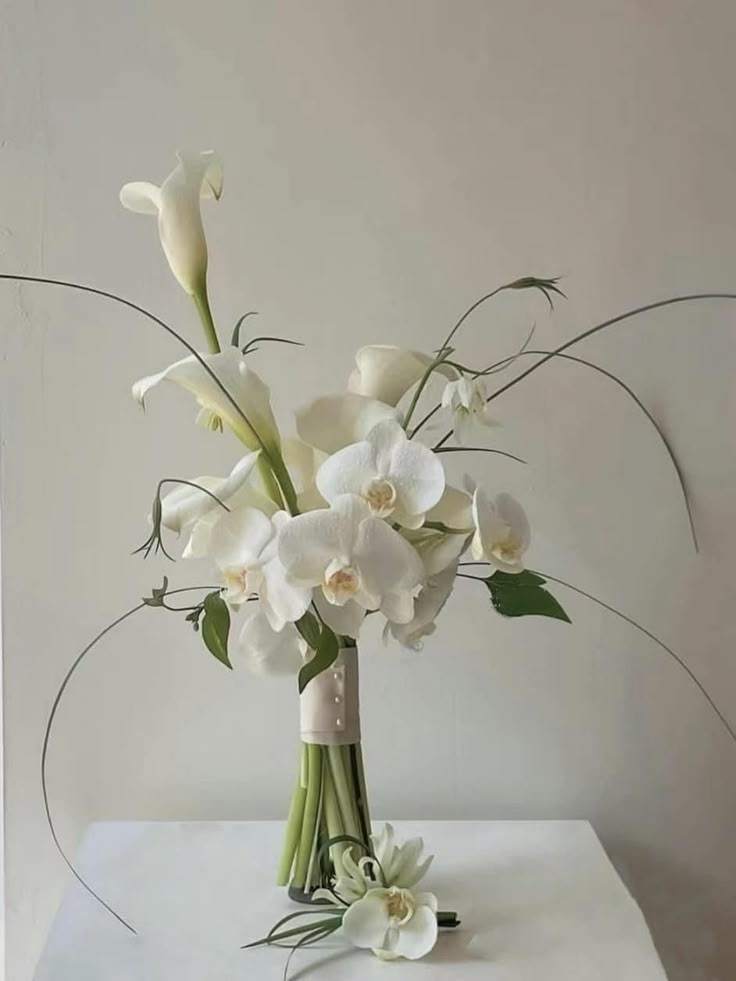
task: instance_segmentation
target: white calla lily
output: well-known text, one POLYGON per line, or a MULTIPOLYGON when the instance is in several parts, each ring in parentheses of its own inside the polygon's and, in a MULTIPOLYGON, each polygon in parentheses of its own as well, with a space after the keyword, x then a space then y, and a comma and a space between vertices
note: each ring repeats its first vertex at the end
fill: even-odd
POLYGON ((424 638, 434 633, 436 627, 435 620, 445 605, 451 594, 454 585, 458 565, 457 560, 426 580, 415 600, 413 620, 406 624, 386 623, 384 630, 384 641, 389 633, 404 647, 417 651, 421 650, 424 638))
MULTIPOLYGON (((356 367, 349 377, 348 384, 348 391, 372 398, 393 406, 397 405, 406 392, 423 377, 434 360, 432 356, 417 351, 407 350, 396 346, 383 344, 364 346, 355 355, 356 367)), ((457 378, 457 372, 448 365, 442 364, 434 369, 450 378, 457 378)))
POLYGON ((493 427, 499 424, 490 415, 487 403, 487 393, 485 383, 482 378, 469 378, 465 376, 448 382, 443 391, 441 406, 451 411, 453 420, 453 432, 458 443, 463 444, 468 442, 474 425, 493 427))
POLYGON ((260 455, 260 450, 245 455, 235 466, 227 477, 199 476, 190 483, 199 485, 209 493, 187 484, 178 485, 161 499, 161 524, 166 528, 179 534, 188 529, 214 511, 219 510, 226 513, 220 505, 227 505, 246 483, 260 455))
POLYGON ((357 947, 372 949, 377 956, 386 959, 401 957, 414 960, 422 957, 431 951, 437 941, 437 898, 432 893, 413 893, 407 889, 392 886, 387 888, 375 888, 370 890, 361 898, 348 907, 342 921, 343 932, 347 940, 357 947))
POLYGON ((194 296, 204 293, 207 267, 207 249, 200 208, 200 198, 213 197, 218 200, 222 194, 223 178, 222 161, 211 151, 192 154, 177 154, 178 164, 160 187, 149 182, 133 182, 124 185, 120 193, 120 200, 124 207, 134 212, 157 215, 161 243, 172 272, 184 290, 194 296))
POLYGON ((379 422, 389 419, 401 420, 399 411, 388 404, 354 393, 349 392, 340 395, 323 397, 314 400, 296 413, 296 426, 298 434, 304 442, 327 454, 332 454, 348 445, 364 439, 379 422))
POLYGON ((421 527, 426 512, 438 503, 442 496, 445 485, 444 471, 438 456, 421 443, 409 440, 399 422, 387 420, 375 426, 363 441, 348 446, 328 457, 319 468, 316 479, 317 487, 324 498, 331 503, 344 494, 353 494, 363 498, 378 517, 390 517, 392 521, 409 528, 421 527))
POLYGON ((236 657, 243 658, 253 673, 259 675, 297 675, 308 653, 308 646, 292 623, 288 623, 279 631, 274 630, 270 624, 268 618, 262 610, 256 610, 244 623, 236 647, 236 657))
POLYGON ((531 538, 529 522, 524 509, 512 496, 506 493, 499 494, 493 499, 480 488, 476 488, 473 497, 473 518, 476 530, 471 545, 472 556, 477 560, 486 560, 503 572, 516 573, 523 571, 523 557, 529 546, 531 538))
POLYGON ((375 516, 365 501, 355 495, 343 495, 335 500, 330 508, 313 511, 293 518, 281 531, 279 537, 279 554, 290 581, 301 586, 320 587, 324 597, 331 604, 342 606, 352 601, 364 610, 380 610, 391 620, 399 623, 411 621, 413 614, 414 596, 423 579, 423 567, 417 552, 383 520, 375 516))
POLYGON ((251 597, 258 596, 261 609, 273 630, 281 631, 285 624, 298 620, 305 612, 311 600, 311 589, 289 582, 278 552, 278 537, 291 520, 285 512, 278 512, 272 518, 252 507, 246 507, 226 513, 210 531, 210 553, 222 573, 226 586, 224 599, 233 606, 240 606, 251 597))
POLYGON ((203 411, 222 419, 249 448, 279 449, 280 437, 271 407, 269 388, 247 364, 247 360, 236 347, 231 347, 222 352, 203 356, 203 360, 242 411, 241 415, 214 378, 209 374, 195 357, 191 356, 174 363, 159 373, 146 377, 135 383, 132 390, 134 398, 144 407, 147 392, 163 381, 173 382, 192 394, 203 411))

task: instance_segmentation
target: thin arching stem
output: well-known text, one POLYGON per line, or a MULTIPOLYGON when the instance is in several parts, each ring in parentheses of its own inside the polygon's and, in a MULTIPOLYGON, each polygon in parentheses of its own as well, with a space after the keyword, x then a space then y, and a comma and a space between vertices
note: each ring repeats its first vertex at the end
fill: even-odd
MULTIPOLYGON (((132 933, 136 933, 135 929, 91 888, 77 870, 60 843, 53 819, 48 795, 47 778, 47 760, 51 734, 54 721, 64 694, 73 676, 86 657, 101 640, 118 626, 144 608, 148 604, 141 602, 118 617, 95 636, 78 655, 67 672, 54 698, 45 729, 40 763, 42 796, 47 821, 53 841, 62 859, 81 886, 115 918, 119 923, 132 933)), ((216 589, 220 587, 206 586, 194 586, 167 591, 166 595, 174 595, 192 591, 216 589)))
POLYGON ((283 472, 285 468, 279 467, 258 433, 237 401, 199 353, 182 335, 160 318, 134 302, 111 292, 87 285, 75 282, 35 276, 0 273, 0 280, 32 283, 57 286, 99 296, 110 299, 135 311, 150 320, 178 341, 195 359, 220 390, 255 437, 262 451, 264 458, 268 460, 271 470, 290 508, 296 499, 293 487, 281 485, 288 480, 288 475, 283 472))
POLYGON ((489 453, 503 456, 523 464, 527 464, 527 461, 509 452, 495 448, 466 446, 459 446, 455 447, 442 447, 435 452, 440 453, 450 453, 473 452, 489 453))
MULTIPOLYGON (((543 365, 572 346, 609 327, 643 313, 673 305, 709 299, 736 299, 736 293, 718 292, 720 293, 703 293, 678 296, 647 304, 611 318, 584 331, 545 355, 540 360, 520 374, 493 392, 485 401, 490 402, 516 385, 543 365)), ((450 429, 435 445, 435 449, 444 445, 453 433, 450 429)))
MULTIPOLYGON (((684 659, 649 630, 633 619, 597 597, 578 587, 560 578, 543 571, 533 570, 542 578, 556 583, 573 591, 616 616, 645 635, 669 655, 686 674, 690 680, 694 684, 724 727, 733 741, 736 742, 736 732, 719 708, 711 696, 684 659)), ((458 573, 458 577, 485 583, 484 577, 463 573, 458 573)), ((463 562, 460 566, 467 567, 477 565, 487 565, 487 563, 471 562, 463 562)))

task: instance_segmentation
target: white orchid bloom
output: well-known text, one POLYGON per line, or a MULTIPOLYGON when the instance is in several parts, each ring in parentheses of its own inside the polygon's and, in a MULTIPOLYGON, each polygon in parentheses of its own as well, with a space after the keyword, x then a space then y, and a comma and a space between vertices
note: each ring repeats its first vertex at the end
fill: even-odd
POLYGON ((499 570, 510 573, 517 573, 523 570, 523 557, 529 546, 531 538, 529 522, 524 509, 512 496, 506 493, 499 494, 493 499, 482 489, 476 488, 473 497, 473 518, 476 530, 471 545, 472 556, 477 560, 486 560, 499 570))
MULTIPOLYGON (((360 348, 355 356, 356 368, 349 377, 348 384, 349 391, 381 401, 389 405, 395 406, 412 386, 422 378, 435 359, 431 356, 417 351, 407 350, 391 345, 371 345, 360 348)), ((445 364, 440 364, 435 369, 449 378, 457 378, 456 370, 445 364)))
POLYGON ((490 428, 499 424, 492 418, 488 411, 486 386, 482 378, 471 379, 464 376, 458 379, 448 382, 443 391, 441 405, 451 411, 453 419, 453 432, 458 443, 463 444, 467 442, 476 423, 490 428))
POLYGON ((353 494, 363 498, 377 517, 390 517, 392 521, 409 528, 421 527, 426 512, 440 501, 445 487, 445 477, 442 465, 437 455, 421 443, 409 440, 399 422, 387 420, 375 426, 364 440, 338 451, 324 461, 317 472, 316 485, 323 497, 331 503, 344 494, 353 494))
POLYGON ((421 958, 431 951, 436 942, 438 933, 436 897, 430 893, 413 893, 407 889, 392 886, 387 888, 374 888, 346 909, 342 922, 343 932, 347 940, 357 947, 372 949, 375 954, 383 959, 391 959, 402 957, 413 960, 421 958))
POLYGON ((186 484, 178 485, 161 499, 161 524, 166 528, 178 534, 190 528, 197 522, 216 510, 226 513, 220 504, 227 505, 237 494, 249 478, 261 452, 255 451, 244 456, 235 466, 227 477, 221 478, 209 476, 199 476, 190 483, 196 484, 210 492, 210 494, 186 484))
POLYGON ((244 623, 236 647, 236 656, 244 659, 253 673, 259 675, 296 675, 303 665, 308 654, 308 646, 292 623, 287 623, 280 631, 276 631, 271 627, 268 618, 262 610, 256 610, 244 623))
POLYGON ((177 154, 178 164, 160 187, 150 182, 136 182, 125 184, 120 192, 120 200, 124 207, 134 212, 157 215, 161 243, 172 272, 184 290, 192 296, 202 295, 206 289, 207 247, 202 222, 200 203, 201 198, 220 198, 223 185, 223 172, 221 159, 211 151, 192 154, 177 154))
POLYGON ((193 356, 180 360, 159 373, 144 378, 133 385, 133 397, 143 406, 148 392, 162 381, 175 382, 194 396, 202 411, 224 421, 249 449, 258 449, 262 445, 269 449, 279 449, 280 438, 271 407, 269 388, 248 365, 247 360, 236 347, 229 347, 223 352, 203 356, 203 360, 240 408, 248 421, 244 419, 215 380, 193 356))
POLYGON ((311 589, 289 582, 278 554, 278 538, 288 526, 291 519, 285 512, 278 512, 271 518, 254 508, 246 507, 226 513, 210 532, 210 553, 222 573, 227 588, 223 598, 235 608, 254 596, 258 596, 261 609, 273 630, 281 631, 286 623, 297 621, 306 611, 311 600, 311 589))
POLYGON ((279 553, 289 580, 299 586, 320 587, 324 597, 331 604, 342 606, 353 600, 363 610, 380 610, 393 622, 404 623, 413 618, 414 596, 423 579, 423 566, 417 553, 389 524, 375 516, 365 501, 355 495, 343 495, 335 500, 330 508, 299 515, 285 525, 279 534, 279 553))
POLYGON ((390 419, 400 420, 401 416, 398 410, 385 403, 357 394, 349 392, 341 395, 323 397, 314 400, 296 413, 296 426, 298 434, 304 442, 327 454, 332 454, 346 446, 364 439, 378 422, 390 419))
POLYGON ((456 559, 453 563, 426 580, 415 600, 413 620, 406 624, 396 624, 387 621, 384 631, 384 641, 390 634, 404 647, 417 651, 421 650, 424 638, 434 633, 436 627, 435 620, 445 605, 451 594, 454 585, 458 564, 456 559))

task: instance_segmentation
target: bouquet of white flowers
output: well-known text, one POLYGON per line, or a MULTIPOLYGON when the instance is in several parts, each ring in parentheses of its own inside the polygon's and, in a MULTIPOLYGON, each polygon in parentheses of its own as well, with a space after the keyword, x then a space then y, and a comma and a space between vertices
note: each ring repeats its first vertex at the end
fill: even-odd
MULTIPOLYGON (((214 432, 230 431, 241 445, 228 475, 160 480, 153 499, 150 534, 140 552, 162 551, 171 559, 169 535, 180 540, 182 558, 210 559, 220 584, 182 611, 216 659, 229 668, 244 660, 256 672, 296 676, 300 695, 301 748, 277 878, 296 899, 328 905, 286 918, 258 943, 310 943, 343 926, 346 938, 383 956, 421 957, 433 947, 439 926, 456 926, 455 913, 439 913, 434 895, 412 891, 428 868, 419 839, 397 847, 389 825, 377 836, 371 828, 360 740, 357 645, 367 616, 379 617, 385 639, 417 650, 429 634, 459 579, 481 583, 498 614, 513 617, 533 615, 569 622, 564 609, 547 588, 548 580, 575 590, 643 631, 686 670, 733 737, 733 730, 682 659, 636 622, 577 587, 525 566, 532 535, 524 507, 509 494, 489 490, 466 477, 462 486, 449 484, 443 463, 449 453, 511 454, 483 444, 481 437, 494 425, 489 403, 553 358, 565 357, 607 376, 633 399, 656 430, 672 462, 695 537, 688 501, 675 456, 651 413, 625 383, 598 365, 562 352, 592 334, 655 307, 710 297, 736 298, 733 294, 699 294, 657 301, 594 326, 550 352, 530 349, 531 333, 519 351, 486 367, 471 368, 457 352, 459 330, 481 305, 503 291, 536 291, 551 304, 561 290, 554 278, 524 277, 490 291, 464 312, 434 352, 377 344, 360 348, 343 392, 317 397, 297 412, 291 436, 275 420, 269 387, 252 367, 255 352, 264 344, 298 342, 270 336, 244 337, 249 315, 240 318, 225 345, 216 327, 207 292, 207 249, 200 208, 202 198, 220 199, 223 167, 212 152, 180 156, 176 168, 160 187, 144 181, 123 186, 120 200, 130 210, 156 215, 163 249, 176 279, 193 299, 204 329, 207 351, 201 353, 168 324, 131 301, 96 288, 35 277, 0 274, 0 278, 60 285, 111 298, 142 314, 182 343, 189 356, 134 384, 133 392, 140 405, 164 381, 183 387, 198 403, 197 421, 214 432), (530 355, 535 362, 502 385, 491 386, 497 375, 530 355), (426 441, 430 420, 444 422, 447 431, 431 445, 426 441), (284 927, 300 914, 311 917, 306 925, 284 927)), ((167 597, 201 588, 170 589, 166 578, 162 586, 104 630, 77 658, 61 685, 47 724, 42 763, 44 802, 54 838, 46 784, 46 756, 54 715, 72 674, 101 636, 144 606, 172 609, 167 597)))

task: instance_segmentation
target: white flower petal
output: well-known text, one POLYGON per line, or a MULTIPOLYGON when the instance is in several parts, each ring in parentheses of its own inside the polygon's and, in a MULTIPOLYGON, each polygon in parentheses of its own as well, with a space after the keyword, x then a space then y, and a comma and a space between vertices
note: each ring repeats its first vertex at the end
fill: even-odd
POLYGON ((423 565, 416 551, 407 541, 385 522, 380 519, 370 516, 361 523, 355 547, 354 554, 359 561, 362 574, 368 589, 381 595, 402 591, 414 592, 421 582, 424 575, 423 565))
POLYGON ((323 583, 327 568, 337 559, 349 564, 360 525, 370 514, 370 508, 360 499, 349 494, 336 500, 332 508, 319 510, 297 516, 283 529, 279 537, 279 554, 292 580, 301 584, 315 586, 323 583))
POLYGON ((343 932, 347 940, 355 946, 361 948, 384 948, 390 923, 386 905, 388 890, 384 889, 374 889, 367 892, 365 896, 350 906, 345 913, 342 923, 343 932))
POLYGON ((429 906, 423 905, 417 907, 411 919, 400 927, 392 952, 408 959, 415 960, 425 956, 433 949, 437 940, 438 932, 438 926, 435 912, 429 906))
POLYGON ((258 610, 246 620, 240 634, 236 651, 236 656, 244 657, 252 671, 259 675, 293 675, 298 673, 304 661, 304 657, 307 652, 307 645, 293 625, 288 625, 280 632, 273 631, 264 613, 258 610))
MULTIPOLYGON (((196 488, 185 484, 176 486, 173 490, 162 498, 162 525, 168 529, 179 533, 210 512, 222 508, 211 496, 196 488)), ((192 482, 204 487, 225 506, 248 479, 259 456, 259 450, 248 454, 239 461, 228 476, 224 478, 205 476, 195 478, 192 482)))
POLYGON ((271 409, 269 389, 256 373, 249 368, 245 359, 237 348, 229 347, 224 351, 211 355, 202 355, 203 360, 250 422, 249 426, 217 382, 193 356, 182 359, 160 372, 142 379, 133 385, 133 396, 142 406, 148 392, 162 381, 174 382, 192 394, 200 407, 214 412, 252 449, 259 449, 261 441, 268 447, 279 447, 280 441, 277 426, 271 409))
POLYGON ((391 418, 377 423, 364 440, 339 450, 322 463, 317 474, 317 487, 327 501, 334 501, 341 494, 349 493, 364 497, 379 517, 388 517, 406 527, 415 528, 421 526, 425 512, 440 500, 445 486, 444 470, 438 456, 421 443, 410 441, 400 424, 391 418))
POLYGON ((210 543, 210 554, 221 568, 247 568, 258 563, 262 551, 275 534, 272 523, 268 516, 253 508, 246 507, 226 513, 217 523, 212 532, 210 543))
POLYGON ((329 502, 334 502, 340 495, 351 494, 362 496, 362 492, 376 475, 376 470, 373 449, 366 440, 345 447, 328 457, 320 466, 316 476, 316 486, 322 496, 329 502))
POLYGON ((150 182, 132 182, 126 184, 121 188, 120 195, 121 204, 127 209, 133 212, 145 214, 158 214, 160 205, 160 187, 150 182))
POLYGON ((487 560, 499 570, 518 574, 523 568, 523 556, 529 545, 531 537, 529 523, 524 510, 518 502, 508 494, 499 494, 493 501, 482 488, 476 488, 473 497, 473 518, 476 530, 471 547, 472 555, 478 560, 487 560))
POLYGON ((391 634, 403 645, 412 649, 420 649, 422 638, 435 631, 434 622, 448 600, 453 588, 457 571, 457 560, 435 575, 428 578, 414 601, 413 618, 406 623, 392 622, 388 624, 391 634))
POLYGON ((134 182, 123 186, 120 196, 122 204, 130 210, 157 215, 161 244, 172 271, 184 290, 192 295, 204 292, 207 266, 207 249, 200 209, 201 196, 213 196, 219 198, 222 188, 222 164, 211 151, 193 154, 178 154, 178 164, 160 187, 146 182, 134 182))
MULTIPOLYGON (((351 374, 348 381, 348 390, 380 401, 395 406, 409 389, 423 377, 434 358, 424 353, 404 349, 391 345, 371 345, 359 349, 355 358, 357 367, 351 374)), ((440 365, 437 370, 451 378, 456 377, 456 372, 447 365, 440 365)))
POLYGON ((321 451, 330 454, 350 444, 363 440, 376 424, 387 418, 400 419, 400 413, 389 405, 361 395, 349 392, 341 395, 322 397, 311 402, 296 413, 296 428, 301 439, 321 451))
POLYGON ((526 550, 529 546, 531 541, 531 532, 529 523, 526 513, 520 503, 513 498, 510 494, 502 492, 495 499, 496 508, 500 516, 519 538, 522 551, 526 550))
POLYGON ((353 638, 357 638, 367 610, 360 606, 353 600, 348 600, 345 604, 338 606, 327 601, 321 589, 314 589, 313 594, 313 600, 322 619, 336 634, 353 638))

